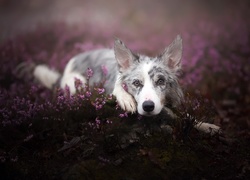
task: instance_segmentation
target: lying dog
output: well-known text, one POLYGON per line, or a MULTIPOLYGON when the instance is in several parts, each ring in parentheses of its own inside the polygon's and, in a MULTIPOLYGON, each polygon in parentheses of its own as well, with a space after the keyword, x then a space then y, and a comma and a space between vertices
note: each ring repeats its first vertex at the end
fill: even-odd
MULTIPOLYGON (((94 72, 93 76, 89 79, 90 86, 99 83, 103 78, 103 67, 106 71, 106 82, 104 83, 104 87, 107 93, 112 93, 116 98, 119 105, 126 111, 133 113, 137 111, 140 115, 147 116, 157 115, 163 110, 165 106, 172 107, 178 106, 183 101, 183 93, 178 82, 178 73, 181 68, 182 46, 182 40, 180 36, 177 36, 175 40, 167 47, 163 53, 155 57, 150 57, 133 53, 121 40, 116 39, 114 45, 114 49, 101 49, 85 52, 77 55, 68 62, 62 75, 57 72, 53 71, 44 65, 39 65, 34 68, 34 75, 45 87, 52 89, 55 83, 59 83, 60 88, 64 88, 68 86, 71 94, 76 93, 75 83, 75 79, 80 79, 84 85, 87 81, 86 72, 88 68, 92 69, 94 72)), ((197 123, 197 128, 207 132, 209 128, 212 128, 218 130, 217 126, 205 123, 197 123)))
POLYGON ((107 71, 106 80, 104 87, 107 93, 113 93, 122 109, 123 109, 129 112, 134 112, 138 111, 139 114, 148 116, 152 115, 156 115, 160 113, 163 107, 167 104, 173 106, 177 106, 181 101, 183 97, 183 94, 177 80, 177 72, 181 69, 182 40, 180 36, 177 36, 173 43, 160 55, 153 58, 146 56, 136 54, 126 47, 124 43, 118 39, 115 41, 114 50, 110 49, 100 49, 82 53, 72 58, 66 66, 62 76, 56 72, 51 70, 46 65, 39 65, 35 67, 34 74, 35 78, 39 80, 42 84, 51 89, 55 83, 59 80, 59 84, 62 89, 68 86, 71 94, 76 93, 75 84, 75 79, 77 78, 86 84, 86 76, 85 76, 88 67, 94 71, 93 77, 90 78, 90 86, 92 86, 96 83, 100 83, 103 76, 102 69, 104 66, 107 71))

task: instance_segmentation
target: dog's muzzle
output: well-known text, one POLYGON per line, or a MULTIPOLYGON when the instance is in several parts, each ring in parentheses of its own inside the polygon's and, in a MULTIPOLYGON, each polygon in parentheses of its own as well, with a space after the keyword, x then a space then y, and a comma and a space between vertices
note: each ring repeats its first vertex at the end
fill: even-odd
POLYGON ((143 102, 142 106, 144 111, 147 112, 152 112, 154 110, 155 106, 154 102, 149 100, 150 101, 147 101, 143 102))

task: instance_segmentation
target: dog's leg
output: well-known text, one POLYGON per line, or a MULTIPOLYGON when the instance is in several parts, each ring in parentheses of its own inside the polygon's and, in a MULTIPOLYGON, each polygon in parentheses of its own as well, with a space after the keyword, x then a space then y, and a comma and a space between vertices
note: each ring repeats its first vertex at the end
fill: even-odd
POLYGON ((195 125, 194 126, 198 131, 208 134, 213 135, 217 134, 221 134, 221 128, 218 126, 213 124, 202 122, 195 121, 195 125))
POLYGON ((119 74, 118 77, 114 87, 113 94, 116 98, 118 103, 122 109, 128 112, 135 113, 137 109, 136 106, 137 106, 135 101, 133 97, 127 92, 126 92, 122 86, 122 83, 119 77, 119 74))
MULTIPOLYGON (((210 134, 212 136, 216 134, 221 134, 222 132, 221 128, 218 126, 217 125, 204 122, 200 122, 196 120, 195 120, 194 124, 194 128, 201 132, 206 134, 210 134)), ((165 106, 164 111, 173 119, 175 119, 179 117, 170 109, 166 107, 165 106)))
POLYGON ((73 72, 67 73, 69 72, 65 73, 64 73, 60 83, 60 87, 63 89, 67 86, 69 88, 70 92, 71 95, 76 93, 76 89, 75 84, 76 79, 80 80, 81 81, 83 85, 85 85, 87 81, 86 82, 86 78, 79 73, 73 72))
POLYGON ((61 75, 57 72, 52 70, 45 65, 39 65, 37 66, 36 66, 33 72, 34 77, 38 80, 41 84, 50 89, 52 89, 54 84, 56 83, 60 76, 61 75))

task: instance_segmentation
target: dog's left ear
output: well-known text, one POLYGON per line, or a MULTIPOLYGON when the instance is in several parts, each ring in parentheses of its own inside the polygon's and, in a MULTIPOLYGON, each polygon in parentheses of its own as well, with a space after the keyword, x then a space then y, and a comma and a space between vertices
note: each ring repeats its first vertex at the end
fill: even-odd
POLYGON ((164 62, 172 71, 177 72, 179 69, 180 71, 181 66, 182 48, 182 39, 179 34, 175 39, 165 50, 160 57, 164 62))
POLYGON ((118 63, 119 67, 119 71, 122 72, 128 69, 132 64, 137 57, 132 53, 130 49, 128 49, 124 43, 121 40, 117 39, 116 38, 114 45, 114 49, 115 57, 118 63))

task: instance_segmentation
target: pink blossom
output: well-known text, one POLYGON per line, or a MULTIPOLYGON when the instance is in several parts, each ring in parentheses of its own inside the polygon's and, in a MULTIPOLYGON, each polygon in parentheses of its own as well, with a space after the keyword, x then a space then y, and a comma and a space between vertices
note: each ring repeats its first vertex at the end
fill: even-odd
POLYGON ((122 86, 125 91, 128 91, 128 88, 126 84, 124 83, 123 82, 122 86))
POLYGON ((97 88, 98 95, 99 94, 103 94, 105 91, 105 89, 103 88, 97 88))
POLYGON ((86 97, 88 97, 89 98, 92 94, 90 91, 88 91, 85 93, 86 97))
POLYGON ((88 68, 87 71, 87 77, 89 78, 93 76, 93 70, 90 68, 88 68))
POLYGON ((128 117, 128 116, 127 112, 123 112, 125 113, 121 113, 120 112, 119 117, 124 118, 124 117, 128 117))
POLYGON ((104 65, 101 66, 102 71, 105 76, 108 74, 108 70, 106 66, 104 65))

